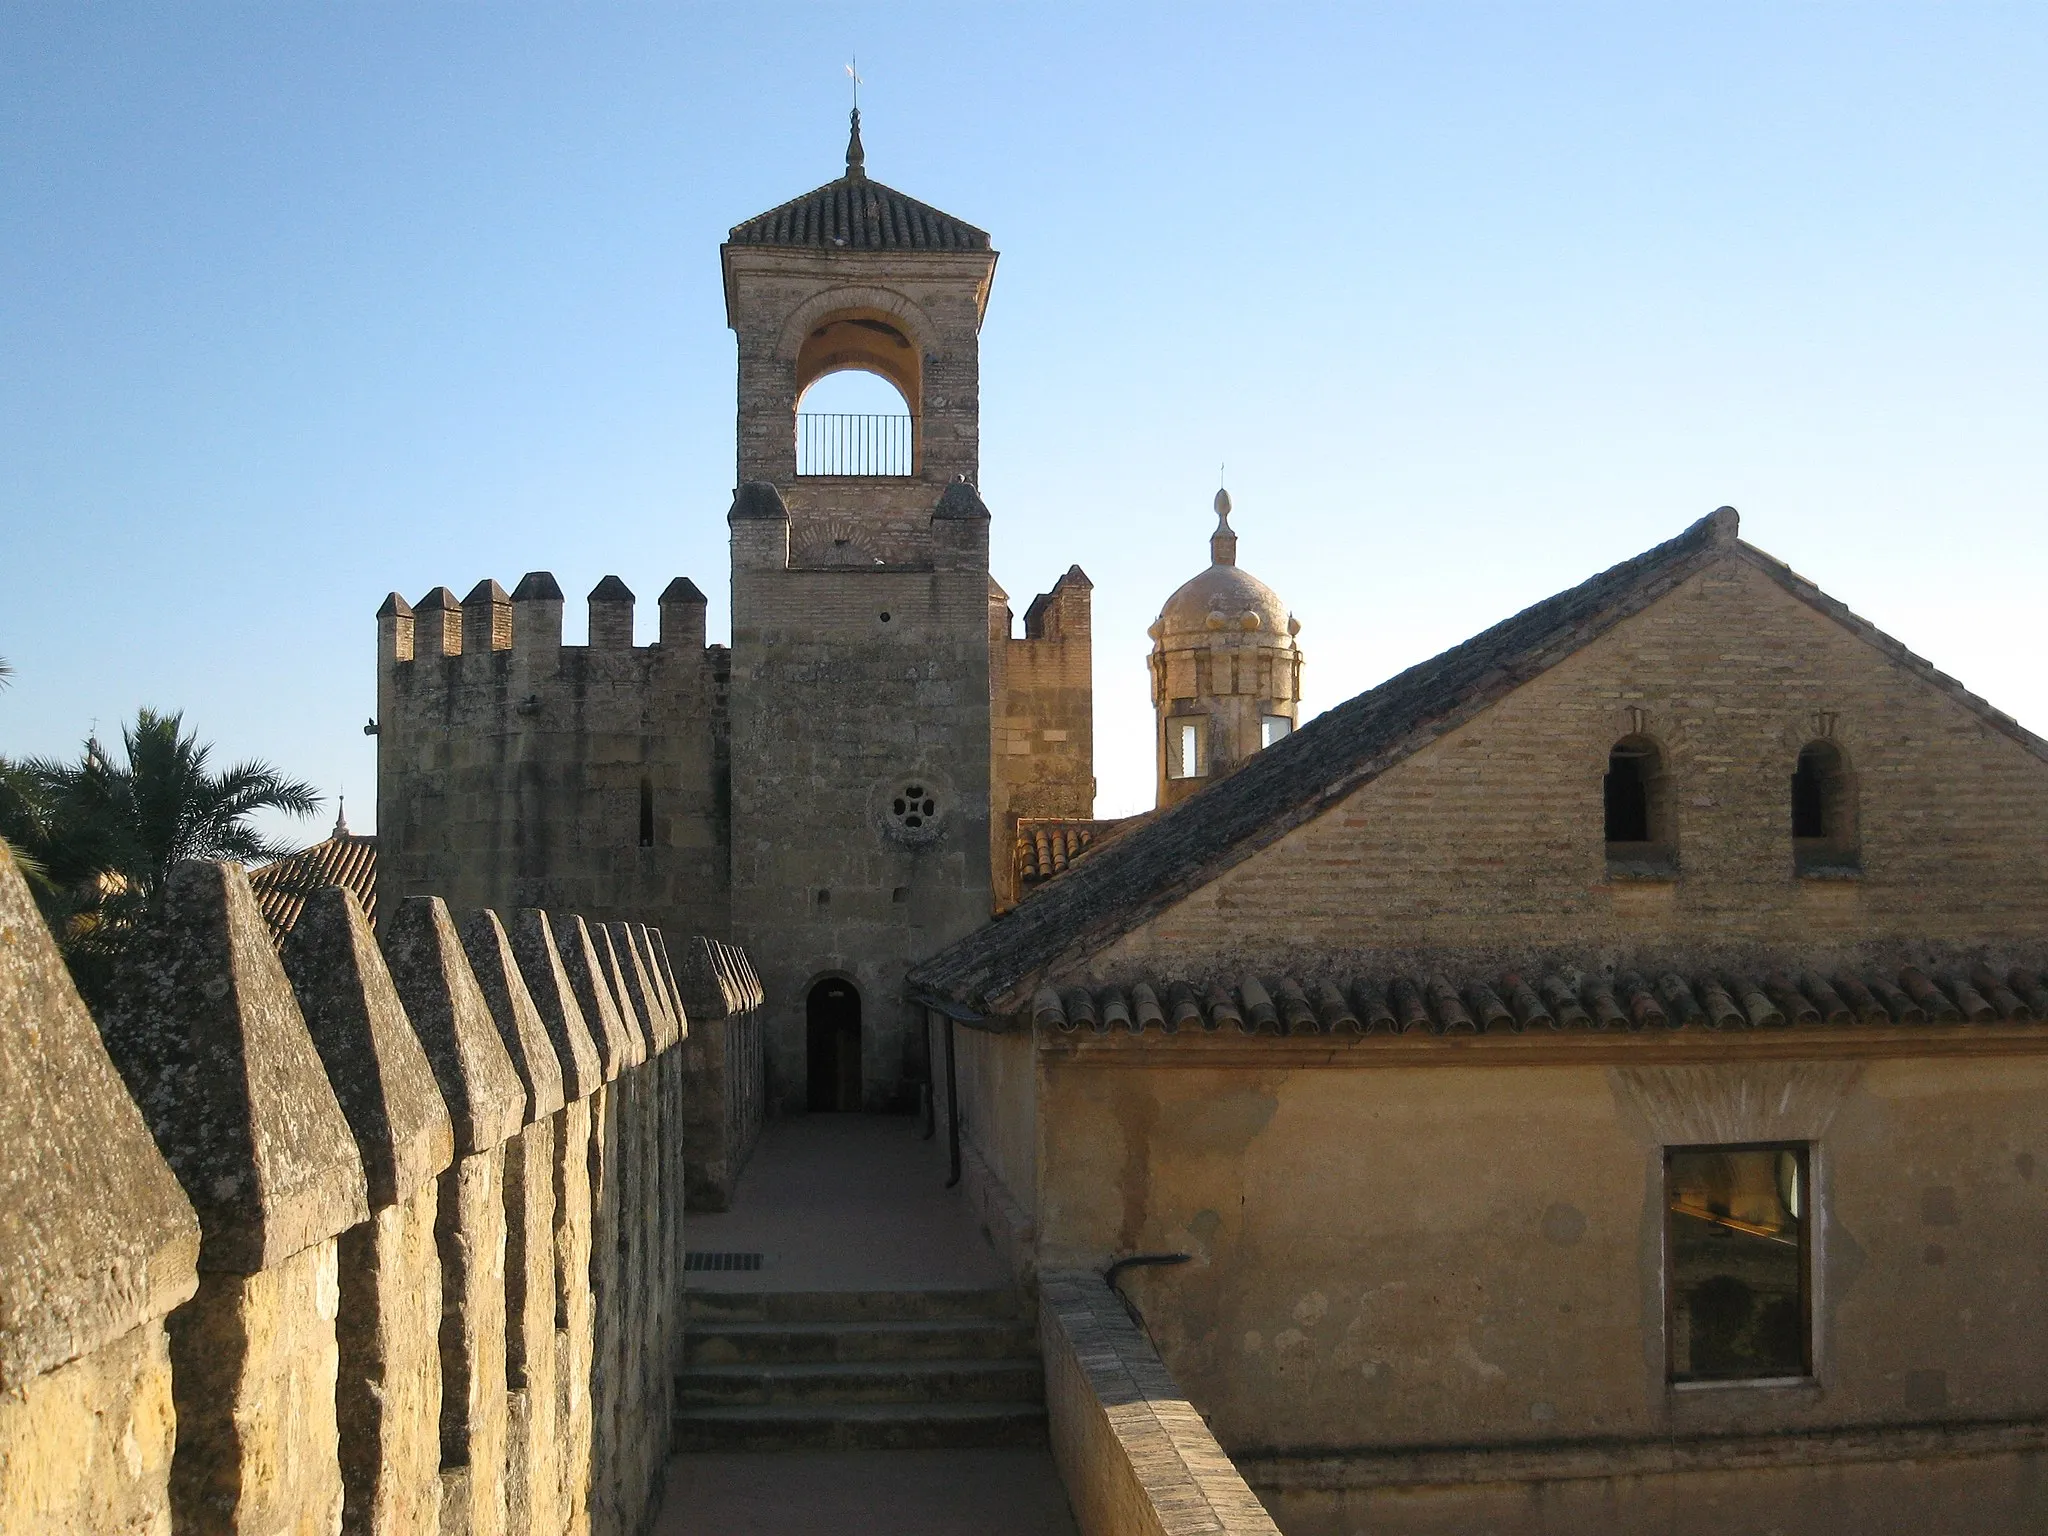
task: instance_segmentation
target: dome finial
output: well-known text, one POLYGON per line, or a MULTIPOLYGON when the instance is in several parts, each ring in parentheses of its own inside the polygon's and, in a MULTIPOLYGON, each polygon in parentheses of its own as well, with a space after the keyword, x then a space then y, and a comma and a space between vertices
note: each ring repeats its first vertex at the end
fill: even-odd
POLYGON ((849 179, 864 179, 864 151, 860 135, 860 112, 857 106, 852 109, 850 134, 846 157, 846 174, 849 179))
POLYGON ((338 796, 337 807, 337 816, 333 831, 329 836, 337 840, 346 838, 350 836, 345 817, 345 796, 338 796))
POLYGON ((1219 487, 1213 503, 1218 519, 1217 527, 1211 537, 1210 543, 1213 565, 1235 565, 1236 537, 1228 522, 1232 504, 1227 490, 1219 487))

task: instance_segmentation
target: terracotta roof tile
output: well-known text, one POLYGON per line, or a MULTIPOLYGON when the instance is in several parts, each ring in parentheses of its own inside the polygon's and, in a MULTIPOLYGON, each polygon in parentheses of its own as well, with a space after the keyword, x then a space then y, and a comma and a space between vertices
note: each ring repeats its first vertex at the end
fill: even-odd
POLYGON ((1019 890, 1035 886, 1066 870, 1073 862, 1139 818, 1099 819, 1053 818, 1020 818, 1012 851, 1019 890))
POLYGON ((1101 949, 1323 811, 1661 598, 1706 565, 1733 554, 2045 760, 2048 744, 1778 562, 1738 540, 1738 514, 1725 506, 1665 543, 1561 592, 1324 713, 1193 796, 1145 820, 1002 915, 911 970, 912 991, 942 1005, 990 1013, 1012 1012, 1045 974, 1101 949))
POLYGON ((988 233, 865 176, 844 176, 733 227, 727 239, 732 245, 859 250, 988 251, 991 244, 988 233))
POLYGON ((303 911, 306 899, 313 891, 337 884, 353 891, 372 925, 376 915, 376 837, 341 834, 312 845, 252 871, 249 877, 260 909, 271 930, 274 942, 280 947, 303 911))
POLYGON ((1771 973, 1583 973, 1564 965, 1543 975, 1358 973, 1330 978, 1249 975, 1204 986, 1151 977, 1124 987, 1039 987, 1022 1017, 1034 1026, 1064 1032, 1128 1033, 1237 1030, 1250 1035, 1447 1035, 1557 1031, 1820 1028, 2034 1023, 2048 1021, 2048 978, 2036 970, 1975 964, 1928 974, 1915 967, 1771 973))

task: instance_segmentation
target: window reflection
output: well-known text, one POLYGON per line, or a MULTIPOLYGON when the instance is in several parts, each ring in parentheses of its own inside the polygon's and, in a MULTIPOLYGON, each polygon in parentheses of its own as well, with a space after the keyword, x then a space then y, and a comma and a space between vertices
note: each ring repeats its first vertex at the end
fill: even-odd
POLYGON ((1803 1376, 1810 1370, 1807 1242, 1809 1221, 1806 1150, 1802 1147, 1673 1148, 1666 1154, 1667 1230, 1670 1372, 1674 1382, 1803 1376))

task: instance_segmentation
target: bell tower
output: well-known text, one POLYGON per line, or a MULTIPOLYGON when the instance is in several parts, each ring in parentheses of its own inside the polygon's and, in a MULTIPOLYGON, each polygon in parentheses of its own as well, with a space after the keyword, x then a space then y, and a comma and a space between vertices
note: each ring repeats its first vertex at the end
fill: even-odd
POLYGON ((978 335, 997 259, 986 233, 867 177, 856 110, 842 177, 734 227, 721 251, 728 320, 738 340, 737 481, 731 513, 733 634, 730 739, 733 930, 764 973, 769 1094, 781 1109, 909 1109, 927 1072, 921 1016, 902 995, 906 970, 986 920, 990 907, 990 641, 989 514, 978 493, 978 335), (822 377, 850 368, 879 376, 902 398, 901 413, 841 415, 805 411, 804 393, 822 377))
POLYGON ((997 260, 986 233, 867 177, 858 110, 854 111, 843 177, 733 228, 721 252, 729 324, 738 340, 737 482, 773 484, 791 513, 793 547, 806 558, 889 563, 919 558, 928 520, 944 486, 978 480, 979 416, 978 336, 997 260), (886 381, 902 399, 902 411, 850 416, 804 410, 804 395, 822 377, 845 370, 860 370, 886 381))

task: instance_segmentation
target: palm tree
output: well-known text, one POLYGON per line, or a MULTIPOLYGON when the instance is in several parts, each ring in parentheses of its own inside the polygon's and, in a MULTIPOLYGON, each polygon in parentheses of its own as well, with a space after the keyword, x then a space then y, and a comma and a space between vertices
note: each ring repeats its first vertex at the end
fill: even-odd
POLYGON ((178 863, 189 858, 265 862, 293 851, 291 844, 264 836, 249 820, 264 810, 304 817, 317 811, 320 798, 310 785, 286 778, 260 760, 237 764, 218 774, 209 770, 211 748, 183 729, 182 714, 143 709, 123 732, 124 765, 116 765, 98 741, 89 738, 76 765, 45 759, 0 765, 0 832, 41 874, 39 898, 88 1002, 103 994, 125 942, 178 863))
POLYGON ((49 800, 38 777, 29 767, 0 758, 0 841, 34 889, 44 894, 53 891, 44 862, 49 836, 49 800))

